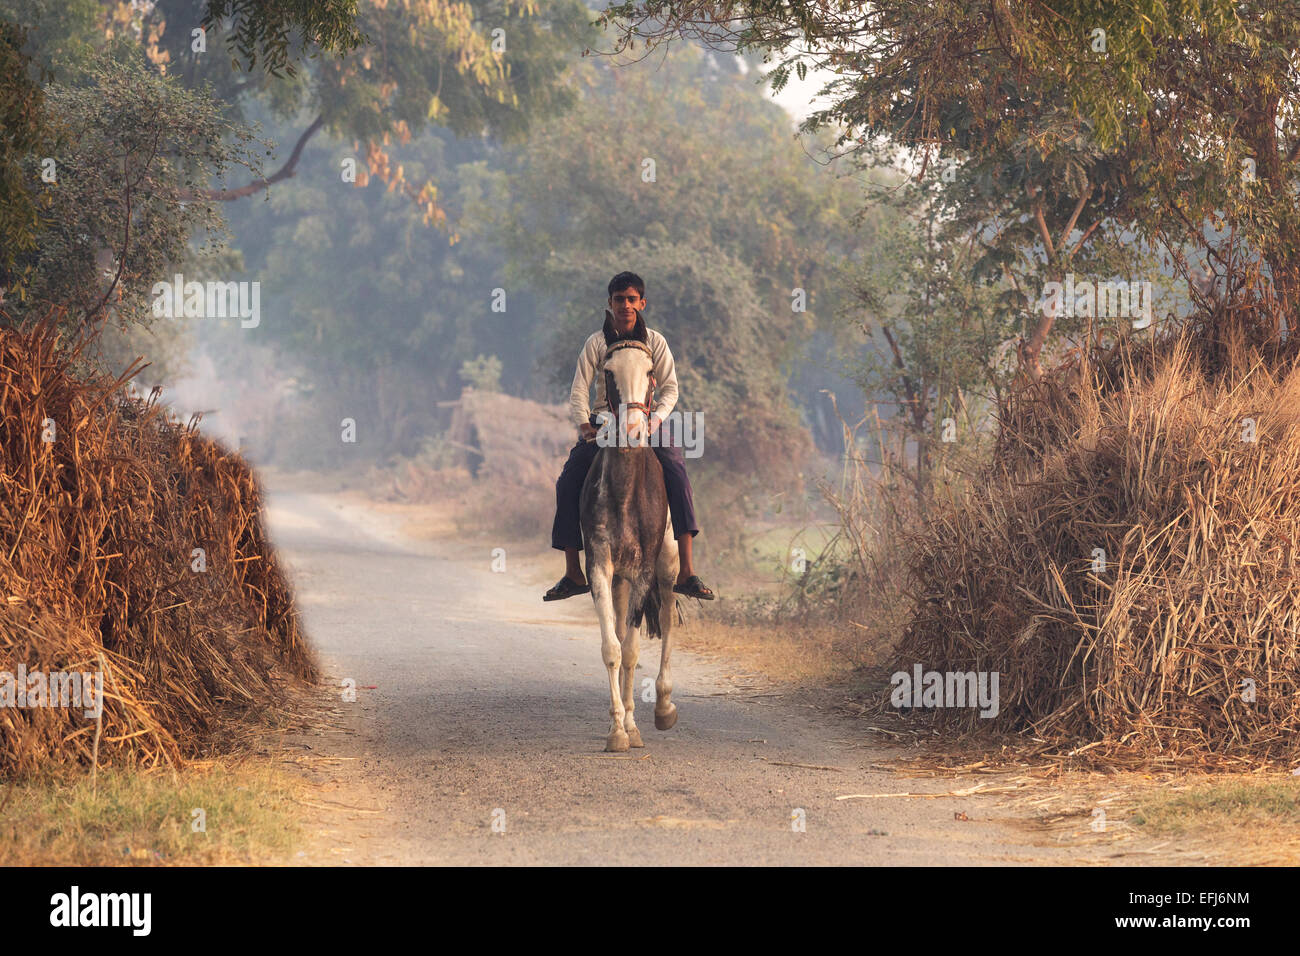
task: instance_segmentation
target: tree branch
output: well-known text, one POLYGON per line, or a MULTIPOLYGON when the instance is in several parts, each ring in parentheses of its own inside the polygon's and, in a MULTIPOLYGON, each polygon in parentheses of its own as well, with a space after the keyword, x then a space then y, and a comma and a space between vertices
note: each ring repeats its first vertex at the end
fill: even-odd
POLYGON ((915 410, 920 404, 918 395, 914 384, 906 373, 906 368, 901 351, 895 339, 887 325, 881 323, 880 328, 892 352, 895 364, 899 371, 899 378, 904 390, 905 402, 915 410))
POLYGON ((275 183, 293 176, 306 143, 323 125, 323 117, 318 115, 309 127, 302 133, 288 159, 279 171, 269 176, 234 189, 214 189, 184 190, 179 193, 180 200, 190 200, 231 201, 251 195, 260 191, 275 183))
POLYGON ((1100 226, 1102 220, 1098 219, 1087 229, 1071 250, 1069 254, 1070 259, 1077 254, 1096 229, 1100 226))
MULTIPOLYGON (((132 206, 131 200, 132 186, 129 168, 131 153, 129 149, 123 154, 123 179, 125 216, 122 252, 118 258, 118 267, 111 283, 96 306, 86 313, 85 318, 94 321, 105 309, 114 291, 120 283, 129 249, 132 206)), ((162 131, 160 128, 155 134, 148 157, 136 185, 142 184, 152 163, 157 157, 162 131)))
POLYGON ((1083 194, 1080 196, 1071 216, 1062 233, 1059 243, 1060 247, 1064 248, 1067 241, 1074 228, 1085 205, 1094 190, 1094 186, 1090 184, 1083 194))
POLYGON ((1048 229, 1043 211, 1041 197, 1042 188, 1040 186, 1039 191, 1039 197, 1035 202, 1033 208, 1034 216, 1047 251, 1049 262, 1055 259, 1055 250, 1050 233, 1048 229))
POLYGON ((120 281, 129 249, 131 213, 131 187, 129 173, 129 152, 123 156, 124 172, 124 202, 125 214, 124 221, 123 248, 118 263, 118 267, 112 281, 97 305, 87 312, 85 318, 93 321, 105 308, 113 292, 120 281))

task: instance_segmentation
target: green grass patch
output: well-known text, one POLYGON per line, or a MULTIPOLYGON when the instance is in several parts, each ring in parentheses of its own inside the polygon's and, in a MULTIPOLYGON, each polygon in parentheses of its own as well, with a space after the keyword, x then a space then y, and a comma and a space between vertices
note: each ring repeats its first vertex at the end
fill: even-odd
POLYGON ((284 775, 266 766, 251 764, 232 767, 189 767, 179 771, 102 770, 94 787, 89 775, 0 782, 0 865, 152 865, 253 864, 271 861, 289 853, 301 835, 292 801, 295 785, 284 775))
POLYGON ((1284 780, 1266 781, 1229 781, 1201 786, 1186 792, 1155 797, 1141 802, 1131 818, 1131 823, 1153 832, 1176 833, 1213 826, 1264 824, 1286 824, 1300 827, 1300 781, 1284 780))
POLYGON ((820 558, 823 550, 834 536, 837 527, 824 524, 808 524, 803 526, 793 525, 781 525, 752 532, 748 537, 751 559, 762 568, 770 567, 775 574, 791 565, 793 547, 803 548, 806 562, 812 563, 820 558))

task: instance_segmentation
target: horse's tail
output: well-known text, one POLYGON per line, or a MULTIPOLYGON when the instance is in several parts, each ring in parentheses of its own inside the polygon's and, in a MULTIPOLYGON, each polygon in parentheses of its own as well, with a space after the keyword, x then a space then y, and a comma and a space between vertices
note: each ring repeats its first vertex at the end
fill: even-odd
POLYGON ((646 634, 649 639, 662 638, 659 615, 660 615, 661 603, 657 581, 652 581, 647 589, 643 600, 633 608, 634 601, 629 603, 630 611, 630 627, 640 627, 644 617, 646 625, 646 634))

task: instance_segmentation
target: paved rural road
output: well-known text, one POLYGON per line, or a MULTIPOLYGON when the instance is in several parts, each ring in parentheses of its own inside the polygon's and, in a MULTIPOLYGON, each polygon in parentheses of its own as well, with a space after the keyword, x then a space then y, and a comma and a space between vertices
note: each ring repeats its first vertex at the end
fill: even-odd
MULTIPOLYGON (((271 491, 268 508, 270 529, 296 587, 306 624, 331 680, 353 677, 359 687, 357 703, 340 703, 330 725, 296 745, 319 788, 312 848, 298 855, 302 863, 501 864, 985 864, 1093 862, 1091 849, 1054 845, 1001 821, 994 797, 835 800, 841 794, 949 791, 990 779, 911 779, 868 767, 895 754, 866 741, 860 724, 775 697, 757 697, 726 679, 727 668, 676 648, 673 668, 680 721, 670 732, 654 730, 650 703, 637 703, 646 748, 622 756, 602 753, 608 707, 593 608, 586 596, 544 605, 536 567, 492 573, 488 548, 406 539, 393 517, 333 496, 271 491), (791 829, 795 809, 804 810, 806 832, 791 829), (504 811, 504 834, 492 831, 493 812, 504 811), (782 762, 843 768, 839 771, 782 766, 782 762)), ((659 657, 655 642, 637 674, 653 677, 659 657)))

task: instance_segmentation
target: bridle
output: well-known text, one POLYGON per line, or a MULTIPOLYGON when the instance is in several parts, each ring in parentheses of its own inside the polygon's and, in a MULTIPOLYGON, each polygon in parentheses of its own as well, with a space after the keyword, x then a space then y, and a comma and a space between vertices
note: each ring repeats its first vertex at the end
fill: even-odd
MULTIPOLYGON (((652 372, 649 376, 648 388, 644 402, 625 402, 619 403, 630 409, 641 410, 648 418, 651 414, 656 381, 652 372)), ((629 348, 635 348, 644 352, 653 361, 653 353, 651 349, 646 343, 633 339, 616 341, 608 347, 605 357, 605 361, 617 350, 629 348)), ((612 411, 614 406, 610 399, 611 394, 621 398, 615 384, 612 379, 612 373, 605 371, 606 379, 606 400, 612 411)))

